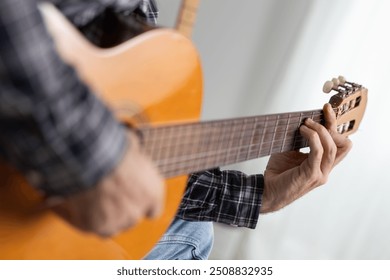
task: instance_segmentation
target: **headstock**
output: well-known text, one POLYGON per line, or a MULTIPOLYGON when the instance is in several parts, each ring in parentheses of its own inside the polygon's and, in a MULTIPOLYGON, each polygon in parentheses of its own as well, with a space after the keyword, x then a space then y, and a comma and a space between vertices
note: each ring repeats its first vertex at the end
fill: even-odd
POLYGON ((339 76, 339 78, 335 78, 330 81, 325 82, 323 89, 324 93, 328 93, 332 90, 338 92, 332 96, 329 102, 332 106, 336 114, 337 122, 337 129, 340 134, 349 135, 355 132, 359 126, 364 114, 367 102, 367 96, 368 90, 361 85, 346 81, 344 77, 339 76))

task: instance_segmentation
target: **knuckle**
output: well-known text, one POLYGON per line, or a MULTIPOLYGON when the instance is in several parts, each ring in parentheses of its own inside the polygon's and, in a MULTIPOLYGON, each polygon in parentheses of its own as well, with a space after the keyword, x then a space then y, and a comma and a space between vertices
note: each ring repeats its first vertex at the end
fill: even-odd
POLYGON ((107 238, 113 235, 117 232, 114 226, 106 222, 101 222, 103 223, 96 224, 93 226, 89 227, 88 231, 96 234, 102 237, 107 238))
POLYGON ((145 210, 140 208, 135 208, 131 211, 129 211, 127 218, 126 216, 127 222, 126 224, 131 226, 132 225, 137 224, 144 216, 145 210))
POLYGON ((118 231, 119 230, 115 230, 111 228, 103 228, 101 229, 100 229, 96 232, 100 237, 105 238, 109 238, 116 234, 118 231))
POLYGON ((318 184, 318 186, 323 185, 325 185, 327 183, 328 179, 328 177, 327 176, 323 176, 319 179, 318 184))
POLYGON ((310 139, 314 139, 318 138, 318 135, 315 131, 311 130, 307 132, 308 136, 310 139))
POLYGON ((124 215, 124 216, 114 220, 112 223, 103 225, 98 229, 99 235, 103 237, 110 237, 123 231, 134 226, 135 225, 140 222, 143 217, 143 216, 140 211, 130 211, 129 210, 128 215, 124 215))
POLYGON ((337 147, 333 142, 332 146, 331 144, 328 150, 329 150, 329 157, 332 159, 334 159, 337 153, 337 147))
POLYGON ((318 127, 317 125, 318 129, 318 131, 323 134, 325 134, 329 133, 328 129, 325 129, 327 128, 322 125, 318 124, 317 123, 318 127))
POLYGON ((321 171, 319 170, 314 170, 314 172, 313 170, 309 179, 310 184, 314 186, 319 186, 317 185, 321 184, 322 178, 323 176, 321 171))
POLYGON ((324 152, 324 150, 322 146, 318 147, 317 148, 310 151, 317 160, 320 161, 324 152))
POLYGON ((348 152, 353 146, 353 143, 350 139, 346 138, 346 145, 345 145, 347 149, 348 152))

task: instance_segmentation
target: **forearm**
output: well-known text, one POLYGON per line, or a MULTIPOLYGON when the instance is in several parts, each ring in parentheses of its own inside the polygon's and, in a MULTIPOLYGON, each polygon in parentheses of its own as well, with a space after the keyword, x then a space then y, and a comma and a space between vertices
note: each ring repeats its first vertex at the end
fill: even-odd
POLYGON ((94 185, 116 165, 122 156, 127 144, 124 128, 118 123, 102 102, 93 95, 88 87, 79 80, 75 71, 58 57, 44 26, 35 1, 5 0, 0 5, 0 148, 5 160, 17 166, 26 175, 34 174, 33 178, 40 178, 35 185, 48 195, 66 194, 79 191, 94 185))

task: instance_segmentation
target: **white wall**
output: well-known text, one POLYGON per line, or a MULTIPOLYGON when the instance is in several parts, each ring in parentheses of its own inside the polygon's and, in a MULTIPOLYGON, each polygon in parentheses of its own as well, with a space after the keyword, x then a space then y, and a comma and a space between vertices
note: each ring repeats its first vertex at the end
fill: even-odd
MULTIPOLYGON (((390 1, 369 0, 202 0, 193 38, 202 58, 205 83, 203 119, 211 119, 321 108, 330 97, 321 92, 323 82, 340 74, 344 75, 350 80, 364 84, 369 90, 369 101, 364 120, 358 132, 351 137, 355 146, 346 159, 334 170, 328 183, 279 212, 261 216, 256 230, 239 229, 216 225, 215 244, 211 258, 222 259, 390 259, 390 179, 387 173, 390 161, 388 108, 390 100, 389 84, 390 76, 390 42, 388 29, 390 25, 390 1)), ((179 0, 159 0, 161 25, 171 25, 177 12, 179 0)), ((263 172, 267 158, 231 167, 250 173, 263 172)))

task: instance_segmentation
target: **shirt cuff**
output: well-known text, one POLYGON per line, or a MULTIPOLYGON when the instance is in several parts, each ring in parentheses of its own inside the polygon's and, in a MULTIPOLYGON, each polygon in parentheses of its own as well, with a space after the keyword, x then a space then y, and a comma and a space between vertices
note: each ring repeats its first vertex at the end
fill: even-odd
POLYGON ((221 171, 218 169, 214 169, 203 172, 192 174, 189 178, 186 191, 182 200, 177 216, 182 219, 194 221, 212 221, 242 227, 255 228, 259 217, 264 182, 263 175, 254 175, 248 176, 242 172, 229 170, 225 171, 221 171))

